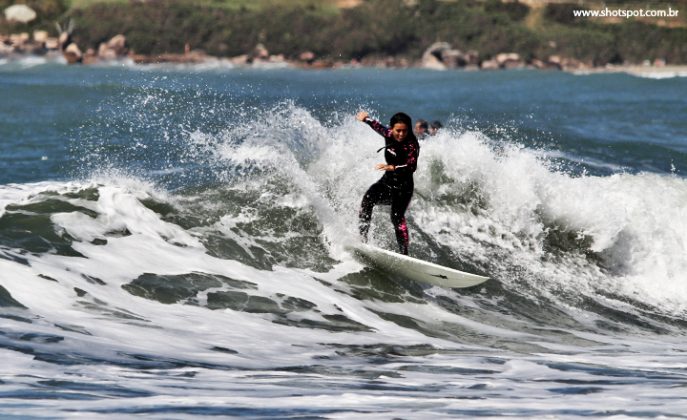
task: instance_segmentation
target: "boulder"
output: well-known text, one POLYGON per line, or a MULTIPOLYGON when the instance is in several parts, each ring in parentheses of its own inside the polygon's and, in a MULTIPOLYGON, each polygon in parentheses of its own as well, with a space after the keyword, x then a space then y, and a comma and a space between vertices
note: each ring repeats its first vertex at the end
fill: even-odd
POLYGON ((118 58, 117 57, 116 53, 112 50, 108 48, 107 43, 101 43, 98 48, 97 57, 102 60, 115 60, 118 58))
POLYGON ((499 63, 495 60, 497 59, 489 59, 491 60, 486 60, 481 63, 481 69, 486 70, 492 70, 499 69, 499 63))
POLYGON ((10 42, 13 46, 17 47, 21 47, 27 43, 29 41, 30 37, 28 33, 21 33, 19 34, 11 34, 10 37, 10 42))
POLYGON ((423 55, 421 65, 423 68, 435 70, 444 70, 448 67, 438 58, 432 54, 423 55))
POLYGON ((311 64, 313 63, 316 57, 314 53, 311 51, 305 51, 298 55, 298 57, 299 61, 311 64))
POLYGON ((97 63, 99 59, 97 54, 95 50, 92 48, 88 48, 84 55, 83 56, 83 64, 93 64, 97 63))
POLYGON ((594 67, 592 66, 584 63, 576 59, 572 58, 562 58, 561 63, 561 68, 568 70, 583 70, 587 68, 594 67))
POLYGON ((479 60, 479 52, 475 50, 470 50, 465 54, 465 58, 467 61, 467 66, 478 66, 480 61, 479 60))
POLYGON ((35 42, 43 44, 47 41, 48 37, 48 32, 43 30, 37 30, 33 32, 33 38, 35 42))
POLYGON ((126 36, 119 34, 110 39, 109 41, 101 43, 98 48, 97 57, 101 60, 116 60, 120 58, 124 57, 128 54, 128 50, 126 40, 126 36))
POLYGON ((83 58, 83 55, 80 49, 76 43, 70 43, 64 50, 63 54, 69 65, 70 64, 81 63, 83 58))
POLYGON ((240 66, 245 66, 249 64, 251 60, 247 54, 243 54, 235 57, 230 58, 230 62, 235 65, 240 66))
POLYGON ((14 21, 22 23, 26 23, 36 19, 37 13, 33 9, 28 6, 24 4, 16 4, 8 7, 4 10, 5 18, 7 21, 12 22, 14 21))
POLYGON ((437 42, 429 46, 422 55, 421 66, 425 68, 441 70, 449 68, 453 68, 464 67, 469 64, 477 64, 478 59, 478 55, 475 51, 473 55, 465 54, 461 51, 453 48, 448 42, 437 42))
POLYGON ((461 51, 453 49, 443 50, 441 60, 448 68, 455 68, 467 66, 468 62, 465 56, 461 51))
POLYGON ((122 57, 127 55, 128 51, 126 37, 121 34, 116 35, 107 42, 107 48, 114 52, 117 57, 122 57))
POLYGON ((524 61, 519 60, 517 61, 506 61, 503 66, 504 69, 520 69, 525 67, 526 65, 524 61))
POLYGON ((524 63, 521 59, 519 54, 515 53, 501 53, 496 55, 495 59, 500 69, 501 68, 515 68, 524 67, 524 63))
POLYGON ((59 48, 59 42, 57 38, 53 37, 50 37, 46 39, 45 44, 46 49, 51 50, 58 50, 59 48))
POLYGON ((270 55, 269 52, 266 48, 262 43, 258 43, 253 50, 250 55, 253 59, 268 60, 270 55))

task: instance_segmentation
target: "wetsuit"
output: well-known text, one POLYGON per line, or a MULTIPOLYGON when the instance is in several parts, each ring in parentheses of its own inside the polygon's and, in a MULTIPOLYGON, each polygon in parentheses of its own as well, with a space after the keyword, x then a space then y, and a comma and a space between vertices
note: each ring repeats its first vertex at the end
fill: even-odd
POLYGON ((373 209, 376 204, 391 204, 391 220, 393 224, 400 253, 407 255, 408 251, 409 236, 405 217, 405 213, 413 194, 414 185, 412 173, 416 170, 419 153, 419 145, 414 135, 410 131, 403 141, 397 141, 393 137, 390 129, 379 122, 366 117, 364 121, 375 131, 384 137, 385 141, 384 154, 387 164, 396 166, 394 171, 385 171, 381 179, 371 186, 364 195, 359 214, 359 229, 364 242, 367 238, 373 209))

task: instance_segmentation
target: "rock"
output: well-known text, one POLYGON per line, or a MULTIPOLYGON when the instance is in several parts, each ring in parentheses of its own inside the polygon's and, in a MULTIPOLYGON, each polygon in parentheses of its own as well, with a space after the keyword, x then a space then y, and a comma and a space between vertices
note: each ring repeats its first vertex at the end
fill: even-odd
POLYGON ((69 65, 70 64, 81 63, 83 58, 83 55, 80 49, 76 43, 70 43, 64 50, 63 54, 69 65))
POLYGON ((298 57, 299 61, 311 64, 313 63, 316 57, 314 53, 311 51, 305 51, 298 55, 298 57))
POLYGON ((11 22, 14 21, 24 23, 34 20, 37 16, 36 12, 31 8, 24 4, 16 4, 8 7, 4 10, 5 18, 6 20, 11 22))
POLYGON ((465 58, 467 62, 466 66, 479 66, 479 52, 475 50, 470 50, 465 54, 465 58))
POLYGON ((561 61, 561 68, 568 70, 580 70, 585 69, 589 67, 594 67, 590 65, 588 65, 576 59, 570 58, 562 58, 561 61))
POLYGON ((29 41, 30 37, 28 33, 22 33, 18 34, 11 34, 9 38, 11 44, 16 47, 21 47, 27 43, 29 41))
POLYGON ((48 52, 43 43, 34 42, 30 42, 23 45, 20 52, 24 54, 37 55, 44 55, 48 52))
POLYGON ((493 70, 498 69, 500 68, 499 63, 495 60, 497 59, 489 59, 491 60, 486 60, 481 63, 481 69, 486 70, 493 70))
POLYGON ((82 60, 83 64, 93 64, 97 63, 99 59, 98 56, 93 48, 88 48, 84 55, 82 60))
POLYGON ((329 60, 324 59, 320 59, 312 62, 311 67, 314 69, 324 69, 333 67, 335 65, 329 60))
POLYGON ((238 66, 247 66, 249 63, 249 59, 247 54, 240 54, 242 55, 238 55, 235 57, 231 57, 229 60, 233 65, 238 66))
POLYGON ((561 69, 560 64, 553 63, 548 61, 544 61, 539 59, 534 58, 531 63, 531 66, 537 69, 548 70, 559 70, 561 69))
POLYGON ((425 68, 440 70, 451 68, 463 67, 469 64, 476 64, 478 54, 475 51, 475 56, 468 56, 459 50, 455 49, 447 42, 437 42, 429 46, 422 55, 421 66, 425 68))
POLYGON ((51 50, 58 50, 59 48, 59 43, 58 39, 53 37, 50 37, 46 39, 45 44, 46 49, 51 50))
POLYGON ((238 66, 245 66, 249 64, 251 60, 247 54, 243 54, 235 57, 230 58, 231 63, 238 66))
POLYGON ((463 67, 468 64, 468 62, 465 56, 461 51, 452 49, 442 51, 442 56, 441 58, 443 63, 449 68, 454 68, 463 67))
POLYGON ((500 53, 494 58, 500 68, 508 68, 506 69, 524 67, 524 63, 521 59, 519 54, 515 53, 500 53))
POLYGON ((512 61, 510 60, 505 62, 503 68, 506 69, 520 69, 525 67, 526 66, 524 61, 518 60, 520 61, 512 61))
POLYGON ((107 42, 107 48, 113 51, 117 57, 122 57, 127 55, 128 51, 126 37, 121 34, 116 35, 107 42))
POLYGON ((48 37, 48 32, 46 31, 41 30, 37 30, 33 32, 33 38, 35 42, 43 44, 47 41, 48 37))
POLYGON ((113 50, 109 49, 106 43, 101 43, 98 48, 97 57, 102 60, 116 60, 117 56, 113 50))
POLYGON ((428 69, 437 70, 446 70, 447 66, 438 58, 432 54, 423 55, 421 63, 421 67, 428 69))
POLYGON ((262 43, 260 43, 256 45, 256 46, 253 50, 250 55, 253 59, 258 59, 265 60, 269 59, 270 54, 269 53, 269 52, 266 48, 262 43))
POLYGON ((5 44, 4 42, 0 42, 0 57, 4 55, 8 55, 12 53, 13 52, 13 48, 9 45, 5 44))
POLYGON ((119 59, 126 56, 128 54, 128 50, 126 42, 126 37, 120 34, 115 36, 105 43, 105 41, 99 45, 97 55, 98 59, 102 60, 106 60, 110 61, 119 59))

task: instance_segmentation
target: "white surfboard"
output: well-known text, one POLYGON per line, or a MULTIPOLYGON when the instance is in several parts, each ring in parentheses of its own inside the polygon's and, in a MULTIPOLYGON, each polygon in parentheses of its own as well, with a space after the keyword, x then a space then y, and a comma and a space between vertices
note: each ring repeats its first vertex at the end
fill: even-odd
POLYGON ((375 247, 365 244, 357 244, 348 247, 353 252, 362 256, 366 259, 371 262, 373 266, 384 271, 388 271, 418 282, 449 288, 462 288, 474 286, 482 283, 490 278, 457 270, 397 253, 375 247))

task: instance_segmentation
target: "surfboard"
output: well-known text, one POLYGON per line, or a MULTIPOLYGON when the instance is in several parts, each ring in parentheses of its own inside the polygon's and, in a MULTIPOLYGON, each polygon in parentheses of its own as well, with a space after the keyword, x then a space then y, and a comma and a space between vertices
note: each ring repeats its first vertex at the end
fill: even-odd
POLYGON ((378 269, 396 274, 417 282, 449 288, 462 288, 474 286, 482 283, 490 278, 478 275, 461 271, 386 250, 365 244, 357 244, 347 247, 354 253, 362 257, 371 263, 371 265, 378 269))

